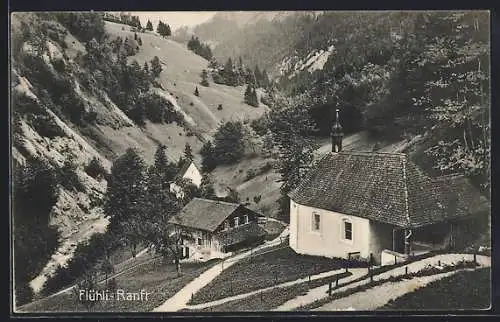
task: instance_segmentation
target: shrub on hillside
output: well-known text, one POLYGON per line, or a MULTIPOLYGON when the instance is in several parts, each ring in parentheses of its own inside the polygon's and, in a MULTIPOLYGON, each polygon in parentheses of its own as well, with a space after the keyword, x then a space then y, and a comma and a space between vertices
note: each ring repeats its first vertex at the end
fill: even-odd
POLYGON ((109 235, 97 233, 92 236, 89 240, 78 245, 75 250, 73 257, 68 262, 66 267, 59 267, 52 276, 47 279, 43 286, 41 293, 46 296, 51 294, 63 288, 71 285, 77 281, 83 275, 94 268, 98 262, 98 260, 104 257, 106 253, 110 251, 116 247, 115 243, 112 242, 109 235))
POLYGON ((61 185, 67 189, 82 192, 86 191, 85 185, 81 181, 77 173, 77 166, 72 157, 68 157, 65 161, 63 166, 59 169, 58 174, 58 181, 61 185))
POLYGON ((59 12, 54 14, 59 22, 63 25, 78 39, 85 42, 89 41, 94 38, 98 40, 98 41, 104 38, 106 34, 104 21, 100 15, 95 13, 79 12, 59 12))
POLYGON ((94 157, 85 168, 85 172, 90 176, 96 179, 100 180, 101 178, 105 178, 108 174, 108 173, 99 160, 95 157, 94 157))
POLYGON ((214 136, 214 158, 218 164, 232 164, 238 161, 243 157, 244 153, 243 130, 242 122, 230 122, 230 121, 220 125, 217 130, 214 136))
POLYGON ((31 124, 38 134, 45 137, 52 138, 58 137, 63 137, 66 135, 64 131, 49 114, 38 114, 28 118, 31 124))
POLYGON ((58 246, 59 234, 57 229, 49 226, 50 213, 58 198, 57 180, 54 169, 45 161, 37 158, 28 158, 25 166, 20 166, 13 164, 14 183, 12 192, 13 222, 14 250, 13 257, 15 268, 14 274, 15 282, 16 304, 21 305, 31 300, 33 295, 29 283, 43 268, 58 246))

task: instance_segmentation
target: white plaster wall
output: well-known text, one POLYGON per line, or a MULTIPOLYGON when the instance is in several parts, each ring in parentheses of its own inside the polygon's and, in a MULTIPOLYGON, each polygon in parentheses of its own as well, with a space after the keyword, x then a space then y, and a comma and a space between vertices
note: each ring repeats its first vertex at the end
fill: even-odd
POLYGON ((191 179, 192 183, 198 187, 200 187, 202 178, 202 175, 194 164, 195 163, 191 163, 189 167, 185 173, 183 177, 183 178, 187 179, 191 179))
POLYGON ((290 217, 291 215, 290 232, 290 246, 298 253, 318 256, 347 258, 349 252, 360 252, 360 256, 364 258, 368 258, 370 253, 370 221, 367 219, 315 208, 298 204, 291 200, 290 217), (346 241, 342 240, 343 232, 343 219, 348 219, 352 224, 352 241, 346 241), (312 216, 313 212, 320 214, 321 218, 319 231, 313 231, 312 227, 313 221, 312 216))

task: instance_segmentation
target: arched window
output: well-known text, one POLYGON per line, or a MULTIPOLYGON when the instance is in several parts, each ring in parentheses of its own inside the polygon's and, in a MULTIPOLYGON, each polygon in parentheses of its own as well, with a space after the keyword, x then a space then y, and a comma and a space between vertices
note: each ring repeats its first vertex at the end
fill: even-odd
POLYGON ((226 220, 224 223, 224 230, 228 230, 230 227, 229 221, 226 220))
POLYGON ((235 217, 234 220, 234 227, 238 227, 239 223, 239 217, 235 217))

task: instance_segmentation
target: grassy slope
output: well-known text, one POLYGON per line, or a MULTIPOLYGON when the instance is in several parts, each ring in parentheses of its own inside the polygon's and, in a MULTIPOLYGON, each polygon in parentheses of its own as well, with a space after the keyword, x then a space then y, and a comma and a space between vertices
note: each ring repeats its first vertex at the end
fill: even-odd
MULTIPOLYGON (((118 289, 122 289, 126 292, 139 292, 141 289, 152 294, 148 296, 148 301, 99 301, 93 309, 94 312, 149 312, 173 295, 191 280, 216 263, 216 261, 204 263, 187 263, 182 266, 182 274, 179 278, 176 273, 175 266, 171 264, 165 265, 158 260, 138 267, 116 278, 118 289)), ((67 292, 50 298, 46 298, 23 307, 23 312, 85 312, 86 308, 82 304, 77 301, 77 297, 71 292, 67 292)))
MULTIPOLYGON (((158 56, 163 65, 163 71, 160 76, 161 82, 167 92, 179 97, 177 101, 184 111, 193 118, 197 125, 198 129, 204 133, 211 133, 221 120, 253 118, 261 116, 268 107, 262 105, 258 108, 251 107, 243 102, 244 86, 233 87, 211 83, 207 88, 200 85, 202 69, 206 68, 208 63, 205 59, 188 50, 184 45, 151 33, 139 33, 143 43, 138 53, 132 58, 137 60, 141 66, 147 61, 149 62, 154 56, 158 56), (194 95, 195 86, 199 88, 200 98, 194 95), (219 104, 224 105, 222 110, 216 110, 219 104), (193 106, 189 105, 193 101, 193 106)), ((122 25, 106 22, 107 31, 114 37, 134 36, 127 26, 122 31, 122 25)))
POLYGON ((189 304, 197 304, 215 300, 230 296, 244 293, 305 277, 311 274, 319 274, 319 273, 342 268, 345 263, 341 260, 336 260, 314 256, 300 255, 296 253, 289 247, 285 247, 243 260, 226 269, 217 277, 194 295, 192 302, 189 304))
POLYGON ((379 309, 386 310, 450 310, 455 310, 460 309, 464 310, 477 309, 487 309, 491 303, 491 281, 490 276, 491 272, 491 268, 484 268, 471 271, 462 271, 453 275, 431 283, 425 287, 416 290, 392 301, 379 309))

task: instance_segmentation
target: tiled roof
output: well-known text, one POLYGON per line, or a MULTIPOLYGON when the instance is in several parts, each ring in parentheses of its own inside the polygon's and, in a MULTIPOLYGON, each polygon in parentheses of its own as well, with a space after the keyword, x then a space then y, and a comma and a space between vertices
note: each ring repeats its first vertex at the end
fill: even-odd
POLYGON ((411 162, 406 154, 398 153, 354 152, 327 153, 318 163, 315 168, 311 170, 297 188, 288 195, 295 202, 299 204, 361 217, 402 227, 415 227, 461 217, 488 209, 490 203, 462 176, 451 176, 432 179, 422 172, 416 165, 411 162))
POLYGON ((266 236, 266 231, 260 226, 255 222, 250 222, 252 223, 242 225, 235 228, 232 228, 228 230, 223 231, 217 234, 218 239, 222 241, 227 245, 233 245, 242 242, 251 238, 266 236))
POLYGON ((200 229, 212 232, 229 216, 242 205, 231 203, 213 200, 198 198, 194 198, 175 216, 170 219, 168 223, 176 224, 197 229, 200 229))

